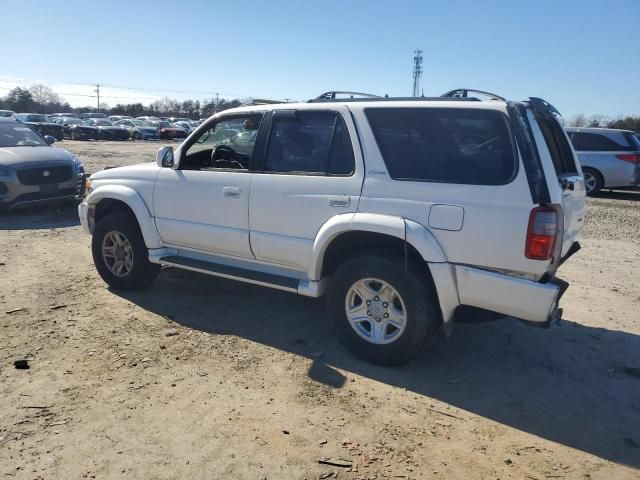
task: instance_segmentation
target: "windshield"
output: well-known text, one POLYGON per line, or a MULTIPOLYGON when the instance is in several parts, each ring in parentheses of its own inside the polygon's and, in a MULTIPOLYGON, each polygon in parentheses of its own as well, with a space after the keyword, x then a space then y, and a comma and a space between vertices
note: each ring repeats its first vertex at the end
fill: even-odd
POLYGON ((48 115, 31 114, 29 115, 24 116, 24 121, 29 122, 51 122, 51 120, 48 115))
POLYGON ((140 120, 133 120, 134 125, 139 126, 148 127, 152 127, 153 125, 147 122, 140 120))
POLYGON ((47 144, 41 137, 28 127, 23 125, 11 123, 0 123, 0 147, 31 146, 47 146, 47 144))
POLYGON ((162 128, 172 127, 172 124, 169 122, 164 121, 160 121, 159 123, 158 121, 158 126, 162 128))
POLYGON ((91 122, 95 125, 102 126, 112 126, 112 124, 110 121, 101 119, 95 119, 91 122))
POLYGON ((76 118, 71 118, 65 117, 63 121, 65 123, 69 125, 85 125, 86 123, 84 120, 76 118))

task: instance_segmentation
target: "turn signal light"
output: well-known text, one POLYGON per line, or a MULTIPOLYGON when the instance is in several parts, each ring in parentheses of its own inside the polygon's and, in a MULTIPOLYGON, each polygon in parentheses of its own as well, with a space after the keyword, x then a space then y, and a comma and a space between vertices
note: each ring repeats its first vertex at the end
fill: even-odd
POLYGON ((552 258, 554 250, 555 242, 558 231, 558 211, 550 207, 535 207, 530 214, 525 249, 525 254, 526 258, 537 260, 548 260, 552 258))

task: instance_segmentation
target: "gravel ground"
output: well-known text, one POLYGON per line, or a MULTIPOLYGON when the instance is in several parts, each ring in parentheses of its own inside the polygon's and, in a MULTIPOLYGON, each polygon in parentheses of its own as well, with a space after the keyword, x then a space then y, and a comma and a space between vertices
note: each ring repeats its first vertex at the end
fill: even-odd
MULTIPOLYGON (((457 325, 454 335, 402 368, 381 368, 358 361, 344 350, 328 329, 323 301, 167 268, 147 291, 126 294, 108 290, 93 268, 88 237, 81 233, 74 207, 10 212, 0 216, 0 424, 0 475, 6 478, 277 479, 420 479, 427 478, 628 479, 640 477, 640 247, 637 240, 640 191, 619 191, 590 199, 581 250, 558 273, 572 283, 563 300, 564 321, 547 330, 531 328, 509 318, 494 323, 457 325), (12 362, 28 358, 31 369, 18 371, 12 362)), ((90 171, 153 159, 160 142, 64 142, 59 145, 80 155, 90 171)))

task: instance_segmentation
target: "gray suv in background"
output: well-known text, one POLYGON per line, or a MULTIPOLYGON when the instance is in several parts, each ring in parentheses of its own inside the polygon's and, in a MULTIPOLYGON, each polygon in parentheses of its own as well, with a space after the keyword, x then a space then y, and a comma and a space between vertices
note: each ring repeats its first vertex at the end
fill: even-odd
POLYGON ((599 128, 566 128, 567 133, 577 154, 583 171, 587 195, 592 195, 597 193, 603 188, 628 187, 640 184, 640 139, 634 131, 599 128))

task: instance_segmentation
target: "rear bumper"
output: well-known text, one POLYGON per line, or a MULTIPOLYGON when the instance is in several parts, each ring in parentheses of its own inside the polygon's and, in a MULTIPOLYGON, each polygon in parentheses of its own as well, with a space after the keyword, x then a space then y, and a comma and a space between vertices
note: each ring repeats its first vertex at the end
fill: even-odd
POLYGON ((458 289, 459 304, 480 308, 530 322, 544 324, 550 322, 558 313, 558 301, 569 285, 561 280, 553 279, 547 283, 543 283, 466 266, 455 265, 455 273, 458 289))

